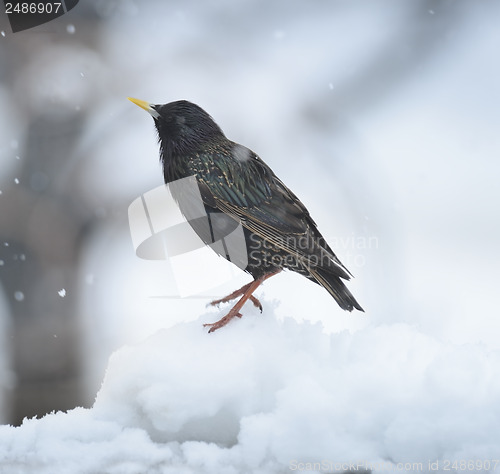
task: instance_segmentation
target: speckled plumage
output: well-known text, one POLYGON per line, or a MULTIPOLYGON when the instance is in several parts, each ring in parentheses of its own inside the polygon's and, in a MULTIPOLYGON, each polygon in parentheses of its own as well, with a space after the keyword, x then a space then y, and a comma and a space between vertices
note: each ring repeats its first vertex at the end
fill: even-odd
MULTIPOLYGON (((349 280, 351 275, 338 259, 318 230, 307 209, 295 195, 252 150, 227 139, 220 128, 206 112, 198 106, 186 101, 178 101, 163 105, 151 105, 160 143, 160 158, 162 162, 165 182, 169 183, 190 176, 196 178, 207 214, 223 217, 224 227, 242 225, 247 246, 248 264, 244 270, 258 280, 284 269, 295 271, 326 288, 343 309, 350 311, 354 308, 364 311, 341 280, 349 280)), ((180 197, 179 202, 181 212, 186 205, 180 197)))

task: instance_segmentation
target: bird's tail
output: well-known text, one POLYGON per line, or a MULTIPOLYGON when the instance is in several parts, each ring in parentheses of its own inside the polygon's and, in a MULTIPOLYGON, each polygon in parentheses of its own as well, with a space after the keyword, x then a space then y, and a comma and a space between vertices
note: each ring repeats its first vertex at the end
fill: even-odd
POLYGON ((340 277, 320 268, 314 268, 309 270, 314 280, 326 289, 333 297, 342 309, 348 311, 352 311, 354 308, 360 311, 364 312, 364 309, 359 304, 343 282, 340 277))

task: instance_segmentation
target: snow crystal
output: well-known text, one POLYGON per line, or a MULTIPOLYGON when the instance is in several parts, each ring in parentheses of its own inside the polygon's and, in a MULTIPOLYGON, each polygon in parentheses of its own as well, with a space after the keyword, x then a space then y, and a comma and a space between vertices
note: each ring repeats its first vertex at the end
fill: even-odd
POLYGON ((75 26, 72 24, 68 24, 66 28, 67 33, 72 34, 74 34, 76 30, 75 26))
POLYGON ((23 292, 19 291, 16 291, 14 294, 14 298, 18 301, 20 302, 24 300, 25 296, 23 292))
POLYGON ((237 144, 236 143, 233 147, 232 152, 232 157, 238 161, 241 162, 245 162, 251 159, 252 156, 252 152, 247 148, 241 145, 237 144))
POLYGON ((5 37, 5 31, 2 30, 0 33, 2 37, 5 37))
POLYGON ((64 298, 66 295, 66 291, 63 287, 62 289, 58 291, 59 296, 62 298, 64 298))
POLYGON ((0 259, 0 266, 3 266, 5 262, 3 261, 5 260, 0 259))
POLYGON ((50 414, 41 419, 25 419, 21 427, 0 427, 0 459, 8 472, 60 474, 64 472, 177 473, 283 473, 314 462, 324 462, 332 466, 363 462, 375 472, 395 471, 397 464, 443 460, 496 458, 500 442, 500 354, 478 345, 455 345, 443 343, 405 323, 366 328, 355 333, 325 334, 319 324, 301 323, 288 319, 277 321, 273 314, 260 315, 256 310, 209 336, 201 323, 214 320, 214 313, 203 315, 199 321, 181 324, 159 332, 140 344, 122 348, 111 357, 102 387, 92 409, 77 408, 66 413, 50 414))
POLYGON ((15 184, 19 184, 19 182, 20 182, 18 178, 15 178, 14 180, 15 184))

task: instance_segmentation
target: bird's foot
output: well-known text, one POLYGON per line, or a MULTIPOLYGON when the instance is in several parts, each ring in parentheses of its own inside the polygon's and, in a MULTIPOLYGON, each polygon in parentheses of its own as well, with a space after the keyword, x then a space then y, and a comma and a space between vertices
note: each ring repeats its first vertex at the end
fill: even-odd
POLYGON ((232 293, 226 297, 219 300, 215 300, 210 304, 215 305, 220 303, 229 301, 241 295, 241 297, 229 312, 228 314, 215 323, 204 324, 204 327, 210 327, 209 334, 226 325, 229 321, 235 317, 242 317, 240 311, 246 301, 250 299, 256 307, 258 307, 262 313, 262 307, 258 299, 253 296, 253 293, 263 281, 279 272, 279 269, 278 271, 265 275, 245 285, 241 288, 232 293))
MULTIPOLYGON (((235 291, 223 298, 211 301, 208 305, 215 306, 219 305, 219 304, 228 302, 240 296, 243 296, 253 282, 249 282, 251 283, 246 284, 239 289, 235 291)), ((258 308, 262 313, 262 306, 259 300, 254 296, 250 294, 249 298, 256 308, 258 308)))
POLYGON ((202 325, 205 327, 210 327, 210 328, 208 332, 211 333, 218 329, 222 328, 223 327, 227 324, 235 317, 241 318, 242 314, 236 311, 231 310, 228 314, 219 320, 213 323, 206 323, 202 325))

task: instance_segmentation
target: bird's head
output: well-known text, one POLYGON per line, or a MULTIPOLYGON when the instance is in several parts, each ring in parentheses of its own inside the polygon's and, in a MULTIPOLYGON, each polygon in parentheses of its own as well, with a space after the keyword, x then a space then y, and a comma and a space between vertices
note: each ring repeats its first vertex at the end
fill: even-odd
POLYGON ((161 151, 161 158, 163 161, 175 155, 181 155, 188 154, 195 151, 205 144, 217 138, 225 137, 222 131, 209 114, 196 104, 183 100, 161 105, 155 105, 138 99, 128 98, 134 103, 148 112, 153 117, 158 134, 161 151))

